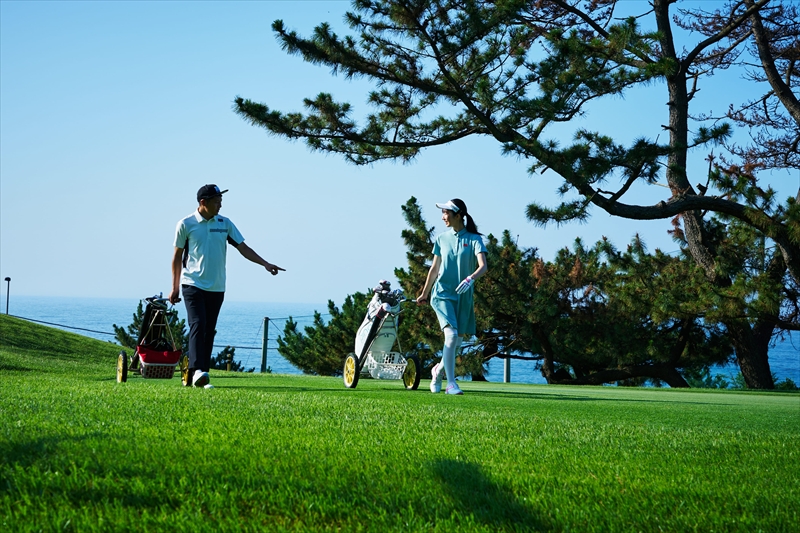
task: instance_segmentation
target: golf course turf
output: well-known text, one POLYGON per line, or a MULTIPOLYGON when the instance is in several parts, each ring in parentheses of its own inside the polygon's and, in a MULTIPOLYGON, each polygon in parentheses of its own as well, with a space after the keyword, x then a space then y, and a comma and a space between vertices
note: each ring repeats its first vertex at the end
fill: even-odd
POLYGON ((430 394, 426 379, 417 391, 406 391, 399 381, 360 380, 357 389, 345 389, 340 378, 211 372, 213 390, 182 388, 179 378, 151 381, 131 374, 126 384, 115 382, 115 365, 119 346, 0 315, 0 527, 4 531, 188 531, 609 531, 800 532, 800 393, 559 386, 461 382, 463 397, 430 394))

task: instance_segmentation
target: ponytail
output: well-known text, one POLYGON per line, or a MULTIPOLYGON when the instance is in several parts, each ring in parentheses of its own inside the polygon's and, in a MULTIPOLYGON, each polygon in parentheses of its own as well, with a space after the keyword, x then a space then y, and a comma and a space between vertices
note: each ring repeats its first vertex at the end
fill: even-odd
POLYGON ((463 200, 459 199, 452 199, 451 202, 456 205, 459 209, 459 213, 462 217, 464 221, 465 228, 468 232, 473 234, 482 235, 478 230, 478 228, 472 216, 468 212, 467 206, 463 200))
POLYGON ((471 233, 479 235, 483 235, 478 231, 478 228, 474 221, 472 216, 467 213, 463 215, 465 218, 465 224, 466 230, 471 233))

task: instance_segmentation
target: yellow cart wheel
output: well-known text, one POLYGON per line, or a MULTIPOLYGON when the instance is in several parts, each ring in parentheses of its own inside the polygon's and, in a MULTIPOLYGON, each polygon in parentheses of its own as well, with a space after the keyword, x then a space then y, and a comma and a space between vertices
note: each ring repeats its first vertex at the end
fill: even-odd
POLYGON ((179 366, 180 370, 181 380, 183 386, 190 386, 189 379, 189 361, 188 356, 185 354, 181 356, 179 362, 179 366))
POLYGON ((360 374, 360 369, 358 359, 354 353, 349 353, 345 360, 343 371, 343 381, 346 388, 354 388, 357 386, 360 374))
POLYGON ((407 359, 407 364, 402 377, 404 385, 407 390, 416 390, 419 385, 421 376, 419 359, 415 356, 409 356, 407 359))
POLYGON ((128 357, 125 351, 121 351, 118 356, 118 359, 116 369, 116 378, 118 383, 122 383, 127 381, 128 365, 128 357))

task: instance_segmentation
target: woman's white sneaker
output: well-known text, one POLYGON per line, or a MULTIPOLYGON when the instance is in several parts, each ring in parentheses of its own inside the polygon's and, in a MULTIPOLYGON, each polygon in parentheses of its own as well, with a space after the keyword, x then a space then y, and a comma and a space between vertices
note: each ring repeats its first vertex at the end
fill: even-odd
POLYGON ((432 379, 430 385, 430 389, 432 393, 437 393, 441 392, 443 375, 443 364, 439 361, 432 369, 432 379))
POLYGON ((449 383, 446 389, 446 394, 453 395, 463 395, 463 393, 460 389, 456 383, 449 383))

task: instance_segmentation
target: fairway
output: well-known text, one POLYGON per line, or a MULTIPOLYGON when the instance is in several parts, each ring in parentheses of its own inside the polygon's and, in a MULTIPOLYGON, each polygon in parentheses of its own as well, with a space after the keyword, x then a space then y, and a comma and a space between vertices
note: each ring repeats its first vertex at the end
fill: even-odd
POLYGON ((339 378, 212 373, 213 390, 183 388, 178 380, 145 380, 135 375, 125 384, 115 383, 114 368, 118 346, 0 316, 0 525, 3 531, 440 531, 800 531, 800 394, 603 387, 566 387, 462 382, 463 397, 430 394, 425 380, 418 391, 406 391, 399 381, 362 380, 354 390, 346 390, 339 378))

